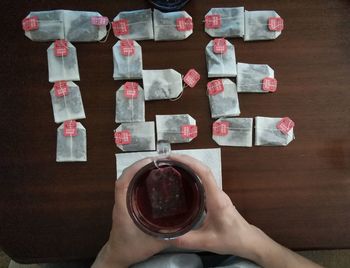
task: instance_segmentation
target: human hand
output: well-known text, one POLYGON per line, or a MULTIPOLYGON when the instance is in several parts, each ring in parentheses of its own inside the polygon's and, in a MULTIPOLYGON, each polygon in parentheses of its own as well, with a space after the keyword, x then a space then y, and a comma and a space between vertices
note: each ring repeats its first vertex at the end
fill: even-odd
POLYGON ((113 210, 113 221, 109 239, 100 252, 95 262, 92 267, 106 267, 122 268, 127 267, 133 264, 144 260, 164 249, 169 245, 168 242, 154 238, 140 230, 134 223, 130 217, 126 205, 126 197, 129 184, 131 180, 138 170, 152 161, 151 159, 143 159, 124 170, 120 178, 115 182, 115 204, 113 210))

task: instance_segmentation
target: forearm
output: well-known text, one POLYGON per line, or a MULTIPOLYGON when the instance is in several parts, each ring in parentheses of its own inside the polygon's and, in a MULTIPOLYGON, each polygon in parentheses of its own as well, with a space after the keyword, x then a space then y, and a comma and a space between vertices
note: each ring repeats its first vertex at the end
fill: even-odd
POLYGON ((282 246, 273 240, 258 228, 255 228, 255 233, 251 250, 252 254, 248 256, 251 260, 255 262, 261 266, 267 268, 295 268, 299 267, 308 268, 318 268, 322 267, 314 263, 292 251, 282 246))
POLYGON ((92 268, 126 268, 130 265, 124 263, 123 264, 121 260, 118 260, 117 255, 119 255, 115 252, 112 252, 108 243, 109 242, 107 242, 100 251, 95 261, 92 266, 92 268))

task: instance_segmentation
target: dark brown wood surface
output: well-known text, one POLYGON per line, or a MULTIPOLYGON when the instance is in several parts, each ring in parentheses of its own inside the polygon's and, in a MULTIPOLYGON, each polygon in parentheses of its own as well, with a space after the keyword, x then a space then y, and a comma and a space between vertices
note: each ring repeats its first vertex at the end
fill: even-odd
MULTIPOLYGON (((296 140, 286 147, 222 148, 223 187, 239 210, 249 222, 258 226, 279 242, 294 249, 329 248, 350 248, 350 31, 350 1, 261 1, 244 1, 247 10, 275 9, 285 20, 285 30, 277 40, 247 43, 240 39, 228 39, 235 44, 237 61, 241 62, 269 64, 274 70, 279 83, 278 93, 265 95, 251 94, 239 95, 242 117, 267 116, 290 116, 296 123, 296 140)), ((116 171, 114 154, 118 152, 113 140, 115 101, 115 92, 122 83, 113 80, 112 47, 117 40, 112 34, 106 43, 76 43, 81 80, 78 84, 81 88, 87 119, 81 121, 88 131, 88 163, 56 163, 56 130, 50 101, 46 50, 50 43, 33 42, 25 37, 20 22, 32 10, 66 9, 98 11, 112 19, 120 11, 149 7, 147 1, 1 1, 2 42, 1 46, 0 141, 0 246, 14 259, 24 262, 77 259, 94 257, 109 235, 116 171)), ((184 8, 192 15, 195 24, 194 34, 184 41, 168 42, 140 41, 143 51, 144 69, 174 68, 183 74, 190 68, 196 68, 203 78, 194 89, 186 88, 182 98, 176 102, 158 101, 146 103, 146 120, 154 120, 156 114, 189 113, 197 120, 200 136, 189 144, 174 145, 173 149, 210 148, 218 147, 211 138, 211 123, 208 100, 205 92, 207 81, 204 48, 211 39, 204 31, 202 20, 210 7, 241 6, 243 1, 206 1, 193 0, 184 8)))

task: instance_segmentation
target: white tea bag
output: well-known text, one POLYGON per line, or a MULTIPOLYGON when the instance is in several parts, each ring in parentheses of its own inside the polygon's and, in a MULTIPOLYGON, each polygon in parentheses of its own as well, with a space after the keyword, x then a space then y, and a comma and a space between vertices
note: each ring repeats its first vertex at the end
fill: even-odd
POLYGON ((187 143, 191 141, 197 137, 198 131, 196 124, 196 120, 191 117, 190 115, 186 114, 180 114, 176 115, 156 115, 157 141, 165 140, 171 143, 187 143))
POLYGON ((209 43, 206 47, 206 60, 208 72, 208 77, 236 77, 237 73, 236 64, 235 49, 233 45, 228 41, 222 38, 218 39, 215 39, 209 42, 209 43))
POLYGON ((172 69, 165 69, 163 70, 143 70, 142 75, 143 79, 143 83, 145 94, 145 101, 151 100, 155 100, 170 99, 176 98, 182 93, 183 89, 182 75, 176 71, 172 69))
POLYGON ((219 145, 224 146, 247 147, 252 147, 253 120, 252 118, 221 118, 213 123, 212 136, 213 140, 219 145))
POLYGON ((66 121, 58 127, 57 132, 57 143, 56 162, 76 162, 87 161, 87 147, 86 134, 86 130, 81 123, 74 121, 66 121))
POLYGON ((142 9, 144 10, 124 11, 119 13, 114 19, 112 23, 113 32, 116 37, 120 39, 145 40, 149 40, 154 38, 153 30, 152 11, 151 9, 142 9))
POLYGON ((154 122, 139 122, 135 123, 123 123, 115 130, 114 137, 117 147, 123 151, 150 151, 155 150, 155 137, 154 122))
POLYGON ((106 26, 109 22, 107 17, 103 17, 100 13, 96 12, 78 11, 74 11, 64 10, 65 22, 65 39, 74 42, 89 42, 100 41, 106 36, 107 32, 106 26))
POLYGON ((285 146, 289 144, 294 138, 294 122, 287 117, 283 118, 279 118, 261 117, 257 116, 259 117, 255 117, 255 146, 285 146))
POLYGON ((53 41, 59 39, 63 39, 76 42, 89 42, 98 41, 102 39, 106 36, 107 32, 106 26, 109 22, 107 17, 103 17, 100 13, 96 12, 62 10, 61 10, 53 10, 47 11, 30 12, 28 16, 21 22, 26 36, 33 41, 53 41))
POLYGON ((113 76, 114 80, 140 79, 142 79, 142 71, 143 67, 142 58, 142 50, 140 45, 136 41, 130 40, 121 40, 116 43, 113 47, 113 55, 114 71, 113 76))
POLYGON ((263 64, 255 64, 237 63, 237 90, 239 93, 242 92, 262 93, 275 92, 277 89, 277 81, 274 77, 274 71, 269 65, 263 64))
POLYGON ((207 93, 209 98, 211 113, 212 118, 216 118, 230 116, 236 116, 240 115, 240 110, 239 105, 238 96, 235 83, 234 83, 229 79, 220 79, 216 80, 213 80, 207 83, 207 93))
POLYGON ((75 83, 68 81, 59 81, 61 82, 56 82, 50 92, 51 97, 55 123, 60 123, 65 121, 78 119, 82 119, 86 118, 85 114, 81 95, 79 87, 75 83))
POLYGON ((284 27, 284 23, 282 18, 275 11, 271 10, 272 11, 245 11, 244 22, 245 26, 244 41, 265 40, 269 40, 276 39, 281 33, 284 27))
POLYGON ((235 8, 213 8, 206 14, 205 19, 205 32, 212 37, 243 37, 244 33, 244 7, 237 7, 235 8))
POLYGON ((119 88, 116 93, 116 110, 115 121, 116 123, 131 122, 141 122, 145 121, 145 109, 144 92, 142 88, 137 83, 133 82, 127 82, 119 88))
POLYGON ((56 40, 47 50, 48 62, 49 82, 64 81, 79 81, 80 79, 76 49, 71 43, 64 40, 56 40))
POLYGON ((154 24, 154 37, 155 41, 176 40, 183 40, 190 36, 193 32, 193 28, 192 17, 185 11, 180 11, 164 13, 156 9, 155 9, 153 14, 154 24))

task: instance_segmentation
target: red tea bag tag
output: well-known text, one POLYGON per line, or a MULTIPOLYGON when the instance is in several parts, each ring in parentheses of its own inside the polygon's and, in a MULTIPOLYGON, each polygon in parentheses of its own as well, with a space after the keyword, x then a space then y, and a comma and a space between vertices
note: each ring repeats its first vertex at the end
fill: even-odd
POLYGON ((227 49, 227 44, 225 39, 223 38, 217 38, 213 40, 214 44, 213 48, 213 52, 217 54, 222 54, 226 53, 227 49))
POLYGON ((68 120, 70 121, 65 121, 64 124, 64 136, 77 136, 77 122, 74 120, 68 120))
POLYGON ((262 87, 263 91, 274 92, 277 90, 277 80, 275 78, 267 77, 263 79, 262 83, 262 87))
POLYGON ((22 27, 24 31, 31 31, 39 29, 39 21, 37 16, 32 16, 34 17, 29 17, 22 20, 22 27))
POLYGON ((112 22, 112 26, 115 37, 116 36, 129 34, 129 30, 128 21, 127 19, 122 19, 112 22))
POLYGON ((134 41, 129 39, 130 40, 126 39, 127 40, 121 40, 120 43, 120 53, 124 56, 131 56, 135 54, 135 50, 134 41))
POLYGON ((222 122, 214 122, 213 125, 213 135, 216 136, 226 136, 228 134, 229 126, 229 122, 225 121, 220 121, 222 122))
POLYGON ((68 54, 68 42, 65 40, 56 40, 54 43, 54 53, 56 57, 60 57, 67 56, 68 54))
POLYGON ((181 128, 181 135, 183 139, 192 139, 198 136, 197 135, 198 130, 196 125, 182 125, 181 128))
POLYGON ((186 74, 183 79, 183 80, 189 87, 193 88, 197 83, 200 79, 200 74, 194 69, 190 69, 186 74))
POLYGON ((213 14, 215 15, 209 15, 205 16, 205 28, 210 29, 216 29, 221 27, 221 16, 217 14, 213 14))
POLYGON ((118 145, 126 145, 131 143, 131 134, 129 130, 122 130, 124 131, 119 131, 114 133, 115 143, 118 145))
POLYGON ((192 18, 187 18, 184 17, 176 19, 176 27, 178 31, 188 31, 193 30, 193 25, 192 18))
POLYGON ((284 117, 277 123, 276 128, 282 132, 283 134, 287 135, 290 130, 295 126, 295 123, 288 117, 284 117))
POLYGON ((54 89, 55 95, 56 97, 60 97, 68 95, 69 92, 67 82, 65 81, 59 81, 54 83, 54 89))
POLYGON ((138 97, 138 83, 134 82, 126 82, 124 85, 124 96, 129 99, 133 99, 138 97))
POLYGON ((108 17, 100 16, 94 16, 92 17, 91 18, 91 24, 97 26, 106 26, 109 22, 109 21, 108 17))
POLYGON ((224 91, 224 86, 222 80, 218 79, 219 80, 214 80, 207 83, 207 88, 209 96, 210 95, 215 95, 219 93, 224 91))
POLYGON ((278 17, 270 17, 268 20, 268 27, 270 31, 282 31, 284 28, 284 20, 282 18, 278 17))

